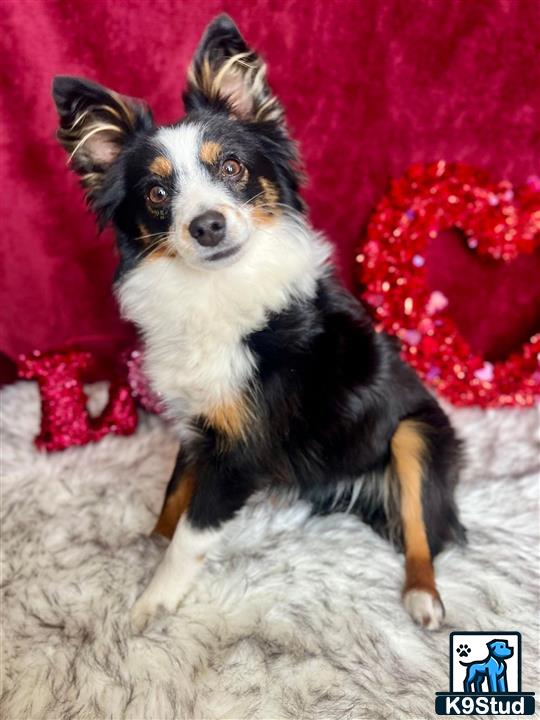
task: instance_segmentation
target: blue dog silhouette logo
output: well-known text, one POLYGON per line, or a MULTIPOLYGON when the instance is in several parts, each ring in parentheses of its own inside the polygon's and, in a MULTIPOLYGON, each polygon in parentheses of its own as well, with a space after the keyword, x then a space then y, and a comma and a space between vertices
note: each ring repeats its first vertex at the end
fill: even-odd
MULTIPOLYGON (((494 639, 486 644, 488 652, 487 657, 480 661, 463 662, 460 658, 459 663, 467 668, 466 675, 462 685, 465 693, 480 693, 484 692, 497 693, 508 693, 507 670, 506 660, 514 655, 514 650, 505 639, 494 639)), ((467 646, 460 645, 457 651, 459 656, 464 657, 467 646)))
POLYGON ((507 715, 517 716, 534 714, 535 704, 534 693, 523 691, 521 685, 521 656, 522 640, 521 635, 518 631, 488 632, 455 631, 450 634, 450 651, 449 655, 450 687, 449 691, 436 693, 435 711, 439 715, 507 715))

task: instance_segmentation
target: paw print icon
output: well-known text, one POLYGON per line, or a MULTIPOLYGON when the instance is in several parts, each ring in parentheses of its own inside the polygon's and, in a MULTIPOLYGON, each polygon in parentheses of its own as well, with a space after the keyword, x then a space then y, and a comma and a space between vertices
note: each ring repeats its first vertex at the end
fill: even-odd
POLYGON ((458 653, 459 657, 468 657, 471 651, 470 647, 466 644, 460 644, 456 649, 457 654, 458 653))

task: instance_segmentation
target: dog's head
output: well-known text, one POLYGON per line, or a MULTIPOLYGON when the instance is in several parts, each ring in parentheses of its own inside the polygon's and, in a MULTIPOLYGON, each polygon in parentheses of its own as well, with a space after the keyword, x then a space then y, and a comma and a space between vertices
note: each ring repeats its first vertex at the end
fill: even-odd
POLYGON ((299 180, 295 150, 285 127, 282 108, 268 86, 264 61, 248 47, 230 17, 220 15, 208 27, 193 58, 184 95, 185 117, 174 125, 157 127, 147 106, 89 81, 71 77, 56 77, 52 91, 60 119, 58 138, 70 155, 72 166, 80 176, 89 202, 103 225, 111 220, 116 228, 122 262, 120 270, 130 269, 141 261, 164 256, 174 257, 192 268, 215 269, 236 261, 260 230, 266 231, 283 213, 301 211, 302 205, 298 194, 299 180))
POLYGON ((505 659, 511 657, 513 654, 513 648, 509 647, 506 640, 499 640, 495 639, 488 643, 488 647, 492 656, 498 659, 505 659))

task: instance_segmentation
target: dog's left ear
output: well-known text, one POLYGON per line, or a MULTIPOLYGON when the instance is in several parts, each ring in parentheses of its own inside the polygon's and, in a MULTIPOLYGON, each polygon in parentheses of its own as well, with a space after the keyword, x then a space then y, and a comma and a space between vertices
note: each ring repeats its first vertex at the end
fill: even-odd
POLYGON ((281 121, 283 117, 283 110, 277 99, 272 93, 268 85, 266 75, 266 66, 263 60, 249 48, 232 19, 226 15, 220 15, 209 24, 195 53, 188 75, 188 85, 183 97, 186 111, 212 106, 221 108, 240 120, 251 122, 281 121))

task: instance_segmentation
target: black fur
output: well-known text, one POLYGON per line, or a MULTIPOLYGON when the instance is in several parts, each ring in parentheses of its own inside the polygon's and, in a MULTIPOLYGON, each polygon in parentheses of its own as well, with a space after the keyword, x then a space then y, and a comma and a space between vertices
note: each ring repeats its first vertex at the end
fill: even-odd
MULTIPOLYGON (((375 333, 364 308, 331 279, 321 281, 316 299, 297 304, 270 319, 266 327, 245 339, 258 360, 258 371, 253 390, 257 398, 256 427, 251 437, 224 450, 222 438, 199 421, 200 439, 190 447, 190 455, 197 468, 198 484, 188 515, 197 527, 215 526, 230 517, 254 491, 271 485, 297 491, 299 496, 311 502, 316 513, 342 510, 349 505, 354 481, 365 475, 361 492, 350 509, 401 548, 399 506, 390 507, 396 517, 388 517, 382 493, 384 472, 390 461, 390 441, 400 421, 412 418, 422 423, 429 452, 423 484, 424 517, 432 555, 438 553, 447 541, 464 539, 453 499, 453 491, 458 478, 460 449, 452 427, 435 400, 422 385, 412 370, 400 360, 394 343, 387 336, 375 333), (345 485, 342 497, 336 502, 336 489, 345 485)), ((179 475, 174 473, 168 492, 175 488, 179 475)))

